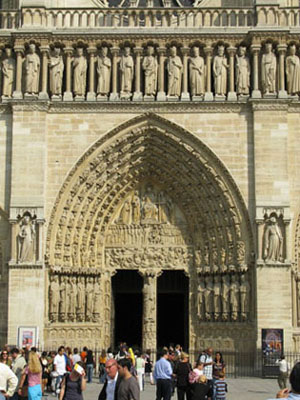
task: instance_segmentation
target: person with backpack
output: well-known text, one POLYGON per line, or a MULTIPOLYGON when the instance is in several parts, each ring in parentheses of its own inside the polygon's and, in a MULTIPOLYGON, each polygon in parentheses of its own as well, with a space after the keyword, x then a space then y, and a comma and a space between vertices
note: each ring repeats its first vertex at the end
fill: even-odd
POLYGON ((74 366, 71 372, 67 372, 64 376, 61 383, 61 388, 59 398, 59 400, 83 400, 82 392, 86 389, 86 378, 85 380, 86 375, 83 362, 77 362, 74 366))
MULTIPOLYGON (((198 361, 202 362, 204 366, 203 370, 203 374, 207 377, 207 382, 210 387, 212 390, 213 392, 213 360, 212 356, 213 354, 213 350, 210 346, 208 349, 199 356, 198 361)), ((211 397, 208 397, 208 400, 211 400, 211 397)))

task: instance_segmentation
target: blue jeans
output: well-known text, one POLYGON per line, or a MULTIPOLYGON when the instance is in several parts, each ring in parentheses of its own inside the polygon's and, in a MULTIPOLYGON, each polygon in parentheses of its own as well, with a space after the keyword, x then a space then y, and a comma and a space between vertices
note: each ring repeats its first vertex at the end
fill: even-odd
POLYGON ((65 375, 60 375, 56 378, 55 389, 55 393, 58 394, 60 393, 60 388, 61 382, 64 376, 65 375))
POLYGON ((90 383, 92 382, 93 372, 93 364, 88 364, 86 365, 87 369, 87 380, 88 378, 87 382, 90 383))

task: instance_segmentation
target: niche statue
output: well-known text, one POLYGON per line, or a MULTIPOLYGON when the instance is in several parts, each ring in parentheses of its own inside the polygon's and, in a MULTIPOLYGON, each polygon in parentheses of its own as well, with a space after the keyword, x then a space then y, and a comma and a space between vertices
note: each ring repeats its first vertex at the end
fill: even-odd
POLYGON ((30 44, 29 47, 29 53, 26 55, 24 64, 25 68, 25 95, 34 95, 38 94, 39 90, 40 63, 40 58, 37 54, 36 52, 36 48, 35 44, 30 44))

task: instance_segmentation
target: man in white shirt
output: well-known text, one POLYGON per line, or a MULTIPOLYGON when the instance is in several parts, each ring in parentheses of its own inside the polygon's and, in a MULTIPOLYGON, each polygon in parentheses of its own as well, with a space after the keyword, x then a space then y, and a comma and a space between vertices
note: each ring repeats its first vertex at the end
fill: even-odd
POLYGON ((79 354, 78 353, 78 348, 74 348, 74 353, 72 357, 72 360, 74 365, 80 361, 81 361, 81 358, 79 354))
POLYGON ((56 371, 58 375, 56 380, 55 391, 57 395, 60 391, 59 387, 62 379, 66 372, 66 358, 64 354, 65 350, 64 346, 60 346, 58 350, 58 354, 55 356, 53 364, 54 366, 54 371, 56 371))
POLYGON ((284 389, 287 388, 287 382, 289 369, 289 365, 287 361, 286 362, 285 357, 283 354, 280 359, 276 361, 276 363, 279 367, 279 375, 277 380, 279 385, 280 389, 284 389))
MULTIPOLYGON (((213 352, 213 349, 210 347, 200 356, 199 361, 204 364, 203 373, 207 378, 207 382, 211 389, 213 388, 213 373, 212 375, 213 369, 213 360, 212 356, 213 352)), ((210 397, 207 398, 210 399, 210 397)))
POLYGON ((117 362, 115 359, 111 359, 107 361, 106 362, 105 367, 107 375, 107 378, 99 395, 98 400, 117 400, 117 395, 119 386, 122 378, 121 377, 118 373, 118 369, 117 362))
POLYGON ((1 400, 6 399, 13 396, 18 384, 18 379, 17 377, 8 366, 2 363, 0 363, 0 398, 1 400))

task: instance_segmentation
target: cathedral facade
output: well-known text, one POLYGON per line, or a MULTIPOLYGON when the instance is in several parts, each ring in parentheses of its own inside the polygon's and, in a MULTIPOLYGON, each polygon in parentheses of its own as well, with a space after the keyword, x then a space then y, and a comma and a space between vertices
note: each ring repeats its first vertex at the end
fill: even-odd
POLYGON ((300 221, 300 138, 300 67, 299 50, 300 8, 295 0, 250 0, 236 2, 232 0, 167 0, 77 1, 37 0, 2 2, 0 13, 1 78, 0 93, 0 276, 2 311, 0 321, 0 343, 21 344, 24 331, 35 332, 34 339, 40 347, 55 348, 61 344, 106 348, 121 339, 149 350, 170 342, 180 342, 190 350, 212 346, 220 348, 253 350, 261 347, 261 329, 283 329, 285 350, 300 350, 300 280, 299 265, 300 221))

